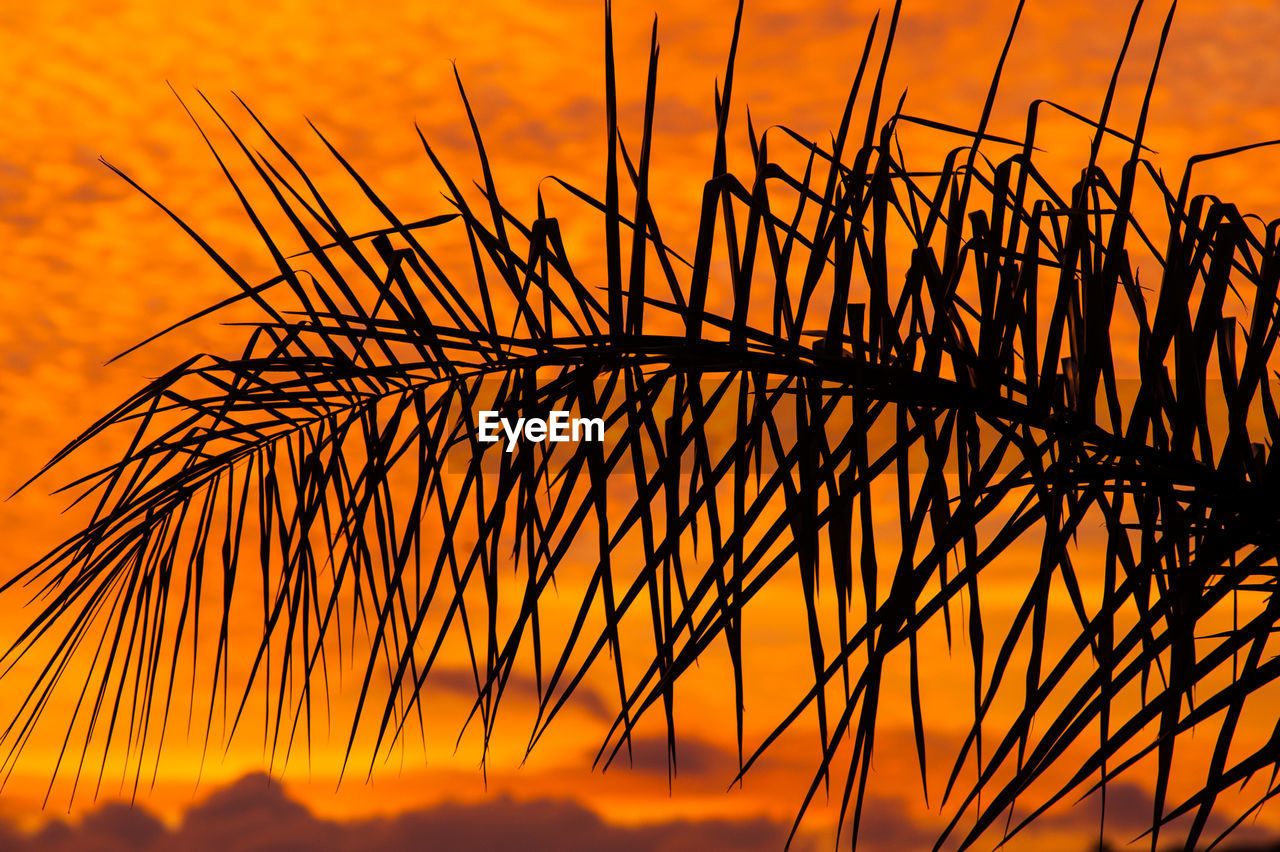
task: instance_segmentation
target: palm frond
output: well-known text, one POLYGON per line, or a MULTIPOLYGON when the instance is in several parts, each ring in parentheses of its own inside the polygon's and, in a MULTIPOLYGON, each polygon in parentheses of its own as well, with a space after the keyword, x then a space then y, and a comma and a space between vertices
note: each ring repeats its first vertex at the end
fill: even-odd
POLYGON ((1134 130, 1108 125, 1122 57, 1097 120, 1043 100, 1031 104, 1021 140, 989 130, 1008 41, 977 124, 969 129, 886 108, 885 76, 900 12, 872 25, 837 133, 825 146, 784 127, 750 128, 751 170, 729 169, 729 129, 742 6, 715 111, 717 142, 692 241, 676 246, 660 231, 649 187, 659 45, 652 35, 640 147, 628 149, 619 126, 609 7, 605 4, 607 162, 603 198, 560 184, 602 222, 603 275, 576 265, 541 194, 531 217, 505 203, 464 92, 483 179, 469 195, 423 137, 424 151, 448 189, 446 213, 400 217, 317 129, 320 141, 384 219, 372 228, 345 225, 300 163, 249 113, 274 146, 262 154, 222 121, 274 210, 259 210, 224 154, 209 144, 279 271, 255 286, 165 207, 240 289, 212 313, 240 303, 260 310, 238 355, 197 355, 156 379, 85 431, 51 465, 111 430, 133 435, 120 460, 67 486, 93 509, 85 527, 5 586, 35 590, 28 621, 3 663, 42 653, 40 671, 1 736, 10 772, 75 657, 93 656, 76 705, 77 779, 90 751, 157 760, 177 694, 189 689, 236 729, 260 690, 273 755, 309 739, 315 703, 330 695, 329 655, 366 648, 346 763, 370 769, 422 719, 422 694, 448 642, 466 644, 486 745, 512 672, 531 661, 540 704, 531 749, 593 669, 605 669, 617 692, 618 714, 598 757, 606 765, 627 748, 638 721, 660 706, 674 764, 676 683, 709 649, 722 643, 732 663, 741 772, 801 719, 816 719, 820 750, 801 811, 835 778, 845 821, 859 828, 890 670, 904 665, 921 780, 928 792, 930 708, 919 662, 931 635, 964 640, 972 668, 969 733, 953 756, 942 799, 951 820, 939 843, 1012 835, 1058 802, 1154 764, 1153 849, 1163 824, 1191 813, 1189 849, 1200 840, 1222 792, 1271 770, 1259 803, 1275 795, 1280 740, 1242 748, 1236 734, 1244 711, 1280 674, 1266 644, 1277 627, 1274 354, 1277 338, 1278 228, 1188 189, 1192 166, 1245 148, 1193 159, 1175 192, 1146 158, 1145 125, 1158 59, 1134 130), (762 742, 746 741, 743 703, 747 625, 767 591, 788 573, 800 577, 813 683, 762 742), (607 442, 503 445, 476 441, 478 410, 533 416, 560 409, 607 421, 607 442), (1048 106, 1092 129, 1094 141, 1078 182, 1060 187, 1037 167, 1036 126, 1048 106), (254 590, 261 594, 261 638, 241 689, 229 688, 231 611, 254 590), (1168 802, 1176 746, 1206 722, 1217 730, 1212 759, 1193 796, 1168 802), (568 634, 553 642, 544 608, 559 571, 586 552, 591 562, 568 634), (1013 560, 1026 594, 1010 619, 992 621, 979 592, 1013 560), (962 146, 922 171, 906 163, 900 137, 907 129, 958 136, 962 146), (1136 377, 1111 337, 1117 327, 1137 330, 1136 377), (1129 152, 1117 180, 1098 165, 1103 142, 1129 152), (637 642, 623 620, 651 623, 652 643, 637 642), (1103 530, 1096 553, 1074 545, 1087 529, 1103 530), (1161 200, 1156 220, 1135 202, 1140 191, 1161 200), (994 727, 993 708, 1011 702, 1012 725, 994 727), (202 605, 211 603, 221 622, 201 625, 202 605), (198 660, 212 666, 211 681, 195 681, 198 660))

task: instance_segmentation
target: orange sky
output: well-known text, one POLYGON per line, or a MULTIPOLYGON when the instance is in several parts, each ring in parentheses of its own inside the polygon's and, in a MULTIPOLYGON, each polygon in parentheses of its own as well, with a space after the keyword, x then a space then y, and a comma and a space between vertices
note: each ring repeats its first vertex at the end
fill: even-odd
MULTIPOLYGON (((96 161, 101 155, 148 187, 211 241, 252 281, 271 275, 271 263, 166 81, 190 102, 197 86, 231 115, 234 90, 331 186, 354 231, 375 220, 305 126, 310 117, 405 218, 424 218, 447 210, 412 128, 415 120, 460 172, 477 173, 449 62, 457 62, 509 198, 530 211, 539 179, 550 173, 598 190, 604 132, 600 4, 590 0, 486 3, 306 2, 54 0, 0 7, 0 65, 6 85, 0 111, 0 472, 0 490, 10 491, 107 407, 188 352, 225 346, 235 333, 205 323, 106 368, 102 362, 167 324, 232 293, 230 284, 157 210, 96 161)), ((816 732, 798 729, 734 792, 724 793, 735 770, 727 662, 717 653, 683 686, 681 729, 692 757, 669 797, 664 768, 645 755, 635 771, 592 772, 589 766, 613 698, 594 692, 570 710, 523 768, 518 766, 532 705, 511 707, 483 784, 474 737, 452 746, 467 705, 462 691, 437 693, 426 763, 413 751, 363 784, 359 772, 333 793, 345 738, 317 736, 309 761, 295 756, 284 777, 290 794, 336 820, 398 812, 452 798, 562 796, 583 802, 619 824, 687 817, 767 816, 790 824, 816 758, 816 732)), ((1189 154, 1280 136, 1280 8, 1267 2, 1193 0, 1180 6, 1147 133, 1158 163, 1175 183, 1189 154)), ((722 71, 734 9, 727 2, 628 2, 615 5, 624 132, 637 135, 649 25, 657 13, 662 47, 653 192, 668 241, 687 249, 713 141, 712 86, 722 71)), ((735 100, 748 103, 758 127, 784 123, 818 139, 835 126, 875 4, 832 0, 756 0, 745 15, 735 100)), ((1013 2, 906 2, 888 91, 908 89, 907 112, 968 125, 979 110, 1013 2)), ((1030 4, 1011 57, 993 130, 1017 135, 1030 97, 1049 97, 1089 115, 1097 112, 1128 13, 1108 1, 1030 4)), ((767 732, 805 682, 806 640, 794 626, 799 580, 762 600, 749 647, 748 735, 767 732)), ((167 742, 156 786, 143 801, 171 820, 204 791, 272 765, 252 732, 201 759, 198 736, 167 742)), ((0 505, 0 577, 9 577, 73 530, 51 481, 0 505)), ((1267 217, 1280 213, 1274 190, 1280 154, 1260 152, 1203 169, 1196 183, 1267 217)), ((909 718, 887 724, 876 767, 883 808, 928 824, 919 796, 909 718)), ((52 730, 37 737, 0 800, 0 816, 31 826, 61 739, 52 730)), ((1119 122, 1132 117, 1165 9, 1154 6, 1144 19, 1120 94, 1119 122)), ((1051 122, 1041 138, 1047 161, 1076 169, 1089 136, 1079 124, 1051 122)), ((574 222, 571 201, 543 185, 564 221, 571 252, 588 263, 600 256, 589 215, 574 222)), ((938 706, 969 693, 969 669, 933 655, 928 673, 938 706)), ((1077 850, 1093 830, 1085 818, 1047 823, 1030 848, 1077 850)), ((996 619, 1020 603, 1016 575, 987 594, 996 619)), ((931 734, 943 748, 965 727, 940 713, 931 734)), ((22 620, 12 596, 0 608, 0 641, 22 620)), ((80 458, 78 472, 110 459, 110 442, 80 458)), ((806 827, 820 835, 835 815, 819 808, 806 827)), ((64 810, 69 788, 59 785, 50 806, 64 810)), ((118 794, 119 773, 103 786, 102 799, 118 794)), ((733 130, 744 141, 746 120, 739 107, 733 130)), ((351 683, 336 704, 352 707, 351 683)))

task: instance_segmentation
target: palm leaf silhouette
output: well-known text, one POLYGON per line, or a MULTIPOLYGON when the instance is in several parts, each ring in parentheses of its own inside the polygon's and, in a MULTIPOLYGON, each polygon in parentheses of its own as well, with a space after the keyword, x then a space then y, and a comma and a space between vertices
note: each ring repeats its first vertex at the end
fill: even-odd
POLYGON ((937 844, 1012 835, 1062 800, 1154 764, 1153 849, 1166 822, 1192 814, 1187 849, 1201 841, 1221 792, 1270 771, 1259 806, 1275 793, 1280 740, 1242 749, 1235 735, 1246 705, 1280 674, 1265 646, 1277 623, 1273 366, 1280 263, 1276 226, 1188 188, 1194 165, 1244 148, 1194 158, 1175 190, 1145 158, 1144 132, 1159 56, 1134 130, 1111 129, 1108 118, 1140 3, 1097 120, 1042 100, 1031 104, 1021 140, 987 132, 1020 4, 977 123, 968 129, 889 109, 884 79, 900 11, 872 25, 837 133, 823 145, 781 126, 748 134, 754 169, 740 176, 727 167, 740 8, 716 105, 717 142, 691 252, 662 234, 648 191, 659 46, 654 26, 639 148, 627 148, 619 128, 609 5, 605 4, 607 162, 603 200, 561 181, 603 223, 604 281, 578 271, 540 192, 532 219, 511 210, 498 192, 476 118, 458 81, 482 170, 475 192, 464 193, 424 136, 423 149, 449 190, 449 214, 405 222, 318 131, 332 156, 386 221, 376 230, 352 234, 296 159, 247 111, 274 147, 259 153, 207 102, 293 232, 275 233, 216 146, 209 146, 279 269, 273 279, 252 284, 177 215, 151 196, 240 289, 191 321, 241 303, 260 312, 239 355, 196 355, 155 379, 82 433, 39 474, 111 429, 133 434, 120 461, 66 486, 93 506, 86 526, 4 587, 34 589, 30 618, 3 661, 41 654, 42 667, 2 734, 10 772, 74 655, 93 655, 75 712, 86 731, 77 780, 92 746, 142 762, 164 737, 177 689, 208 697, 208 729, 220 704, 233 732, 261 688, 273 755, 310 736, 314 704, 329 695, 329 657, 365 634, 368 650, 346 760, 371 767, 422 718, 420 697, 447 642, 466 643, 486 745, 517 660, 532 660, 540 705, 531 749, 593 668, 610 670, 620 710, 598 757, 606 765, 627 748, 639 718, 661 711, 675 766, 675 683, 710 648, 723 642, 733 665, 742 773, 800 718, 816 717, 821 749, 800 812, 833 780, 855 837, 868 787, 887 670, 905 664, 922 782, 928 754, 919 660, 926 632, 961 636, 972 653, 971 724, 941 794, 951 820, 937 844), (813 684, 761 743, 743 739, 743 631, 755 601, 786 572, 799 572, 813 684), (607 443, 480 445, 474 417, 479 408, 526 414, 566 409, 607 420, 607 443), (1050 108, 1091 127, 1094 141, 1078 182, 1062 191, 1036 166, 1036 122, 1050 108), (245 578, 261 580, 261 638, 242 692, 228 687, 230 617, 245 578), (1039 552, 1025 568, 1025 598, 1001 633, 982 615, 983 578, 1018 546, 1039 552), (543 601, 569 557, 587 546, 592 567, 566 638, 548 639, 543 601), (1205 722, 1216 729, 1212 758, 1194 796, 1167 800, 1176 744, 1205 722), (960 145, 925 171, 906 164, 897 135, 907 125, 955 137, 960 145), (1125 322, 1138 330, 1136 378, 1126 378, 1110 330, 1125 322), (1049 611, 1065 593, 1076 621, 1065 641, 1049 637, 1049 611), (1082 565, 1072 541, 1089 525, 1105 531, 1101 556, 1082 565), (1105 139, 1129 152, 1117 178, 1097 165, 1105 139), (432 245, 449 233, 472 261, 454 269, 432 245), (184 683, 178 665, 186 659, 211 661, 211 681, 184 683), (1137 218, 1138 188, 1162 198, 1163 219, 1137 218), (999 701, 1015 703, 1012 725, 993 734, 989 715, 999 701), (652 644, 627 640, 622 619, 650 621, 652 644), (1149 258, 1159 281, 1140 286, 1136 258, 1149 258), (219 624, 200 624, 202 602, 221 608, 219 624))

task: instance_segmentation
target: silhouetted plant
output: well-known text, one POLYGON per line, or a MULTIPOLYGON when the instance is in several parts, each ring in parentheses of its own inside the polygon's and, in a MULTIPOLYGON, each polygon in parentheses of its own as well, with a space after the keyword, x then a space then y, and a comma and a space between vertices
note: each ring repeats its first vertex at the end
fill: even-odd
POLYGON ((942 796, 952 820, 941 837, 968 848, 989 831, 1015 832, 1069 794, 1087 792, 1154 757, 1153 849, 1165 822, 1192 813, 1187 848, 1198 843, 1221 792, 1280 765, 1280 739, 1242 753, 1235 732, 1246 701, 1280 674, 1265 645, 1277 624, 1273 356, 1277 335, 1278 229, 1212 197, 1189 194, 1191 167, 1244 148, 1195 157, 1175 190, 1142 154, 1157 55, 1135 130, 1109 128, 1110 106, 1138 16, 1136 11, 1097 121, 1043 100, 1031 104, 1022 140, 994 137, 987 128, 1010 42, 1005 42, 980 119, 967 129, 892 110, 885 118, 884 79, 900 11, 895 5, 879 55, 873 23, 837 132, 826 147, 783 127, 748 134, 755 171, 739 176, 728 169, 728 130, 741 7, 716 108, 717 143, 689 261, 662 234, 648 194, 658 46, 654 27, 640 147, 628 149, 618 129, 612 40, 606 3, 607 169, 603 200, 562 183, 601 216, 606 269, 602 287, 575 266, 541 197, 531 222, 504 205, 469 105, 483 180, 477 205, 422 138, 455 212, 404 222, 331 144, 328 149, 387 222, 374 232, 353 234, 286 148, 255 153, 223 122, 304 247, 290 256, 225 164, 224 173, 280 270, 270 281, 250 283, 176 214, 162 207, 241 289, 220 306, 251 302, 262 313, 239 356, 197 355, 146 385, 57 455, 52 466, 115 426, 134 433, 120 461, 70 485, 95 504, 86 527, 6 586, 34 586, 42 599, 5 661, 51 641, 47 664, 3 733, 11 767, 73 653, 94 655, 76 712, 92 743, 142 759, 168 724, 180 658, 212 658, 209 723, 220 694, 234 733, 255 683, 274 697, 266 712, 273 753, 310 734, 314 693, 329 694, 327 651, 364 629, 370 644, 347 760, 365 753, 357 734, 371 732, 370 765, 403 737, 445 640, 460 631, 471 654, 486 745, 518 655, 532 659, 540 708, 531 748, 594 664, 611 667, 621 709, 598 758, 611 762, 643 714, 660 706, 675 763, 674 684, 714 642, 724 641, 733 664, 742 772, 805 713, 816 716, 822 747, 801 812, 834 776, 840 747, 850 750, 840 809, 856 832, 868 783, 885 667, 905 662, 922 783, 926 778, 926 715, 919 675, 920 637, 937 622, 967 639, 973 663, 972 722, 942 796), (799 571, 811 644, 812 687, 761 744, 743 743, 743 632, 751 602, 786 571, 799 571), (502 445, 475 441, 477 408, 527 413, 569 409, 608 420, 607 443, 502 445), (1036 167, 1036 122, 1051 107, 1094 129, 1081 179, 1063 192, 1036 167), (242 696, 227 708, 228 631, 238 576, 261 573, 263 636, 242 696), (572 546, 589 541, 594 564, 564 645, 548 646, 539 608, 572 546), (979 600, 987 568, 1028 540, 1040 559, 1026 566, 1026 594, 1004 635, 992 634, 979 600), (1195 796, 1166 802, 1175 745, 1198 723, 1218 724, 1212 760, 1195 796), (907 166, 896 135, 911 124, 965 140, 928 171, 907 166), (1138 331, 1137 378, 1122 379, 1110 333, 1123 324, 1138 331), (1064 595, 1079 622, 1057 650, 1047 640, 1049 609, 1064 595), (451 268, 431 243, 445 230, 464 237, 473 265, 451 268), (1078 566, 1071 541, 1089 523, 1106 529, 1098 559, 1078 566), (1054 765, 1068 778, 1027 812, 1014 805, 1054 765), (653 646, 623 641, 620 623, 630 612, 652 622, 653 646), (881 565, 875 521, 889 516, 897 528, 894 565, 881 565), (993 738, 987 716, 998 695, 1019 707, 1012 725, 993 738), (1165 218, 1138 221, 1133 200, 1140 186, 1162 198, 1165 218), (199 634, 199 604, 222 599, 217 641, 199 634), (1097 165, 1105 136, 1130 152, 1117 176, 1097 165), (1152 258, 1159 280, 1140 287, 1134 256, 1152 258), (771 157, 775 145, 801 151, 803 172, 771 157), (887 488, 897 507, 876 506, 872 487, 887 488), (728 259, 727 283, 711 274, 716 254, 728 259), (1201 634, 1233 611, 1233 629, 1201 634), (732 422, 734 434, 720 441, 712 421, 732 422), (1080 572, 1101 590, 1086 603, 1080 572), (979 148, 1013 151, 993 163, 979 148))

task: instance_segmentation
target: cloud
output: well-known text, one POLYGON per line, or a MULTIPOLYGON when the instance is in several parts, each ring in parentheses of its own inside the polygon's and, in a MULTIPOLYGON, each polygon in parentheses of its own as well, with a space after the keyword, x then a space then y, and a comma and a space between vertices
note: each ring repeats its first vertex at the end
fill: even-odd
MULTIPOLYGON (((1126 849, 1149 849, 1149 832, 1155 800, 1151 791, 1133 782, 1115 781, 1108 784, 1106 789, 1105 836, 1111 839, 1099 852, 1119 852, 1126 849)), ((1101 795, 1096 791, 1069 807, 1056 809, 1039 817, 1028 831, 1039 831, 1059 829, 1085 835, 1091 832, 1096 836, 1102 813, 1101 795)), ((1280 852, 1280 844, 1268 830, 1246 822, 1231 833, 1229 842, 1215 848, 1215 852, 1280 852)), ((1210 814, 1202 836, 1202 846, 1206 847, 1222 832, 1229 828, 1231 821, 1218 814, 1210 814)), ((1161 838, 1185 838, 1193 822, 1192 814, 1187 814, 1161 828, 1161 838)), ((1019 813, 1013 822, 1019 822, 1026 813, 1019 813)), ((1175 802, 1166 803, 1166 809, 1174 807, 1175 802)), ((1176 843, 1173 848, 1182 849, 1184 844, 1176 843)))
MULTIPOLYGON (((428 688, 439 688, 456 694, 473 701, 477 695, 476 675, 470 669, 442 667, 433 670, 427 681, 428 688)), ((574 691, 566 706, 575 707, 596 719, 605 722, 612 722, 616 717, 616 712, 610 709, 604 698, 598 692, 580 684, 574 691)), ((538 693, 537 681, 531 676, 514 671, 508 674, 503 696, 521 698, 528 701, 536 701, 538 693)))
MULTIPOLYGON (((789 827, 766 818, 689 820, 680 819, 633 827, 607 823, 592 811, 570 800, 517 801, 505 796, 478 803, 447 802, 388 817, 338 822, 319 817, 288 797, 282 787, 264 775, 254 774, 216 792, 186 812, 177 828, 168 829, 144 809, 120 804, 106 804, 76 825, 53 821, 36 834, 24 836, 0 823, 0 848, 14 852, 296 852, 355 852, 359 850, 448 850, 452 852, 489 852, 500 849, 519 849, 523 852, 582 852, 605 849, 615 852, 704 852, 709 849, 737 852, 776 852, 784 847, 789 827)), ((791 848, 807 849, 803 841, 791 848)))
MULTIPOLYGON (((938 837, 940 826, 925 825, 911 813, 903 801, 898 798, 870 798, 863 809, 858 829, 857 846, 869 852, 899 852, 903 850, 923 850, 932 849, 938 837)), ((845 830, 846 840, 842 847, 848 842, 848 836, 851 832, 851 826, 845 830)))
MULTIPOLYGON (((678 736, 676 740, 676 776, 703 775, 733 777, 739 767, 736 755, 708 741, 686 736, 678 736)), ((630 754, 624 744, 613 759, 612 767, 626 769, 664 776, 668 775, 668 741, 665 736, 632 736, 630 754)), ((608 759, 609 751, 603 756, 608 759)))

